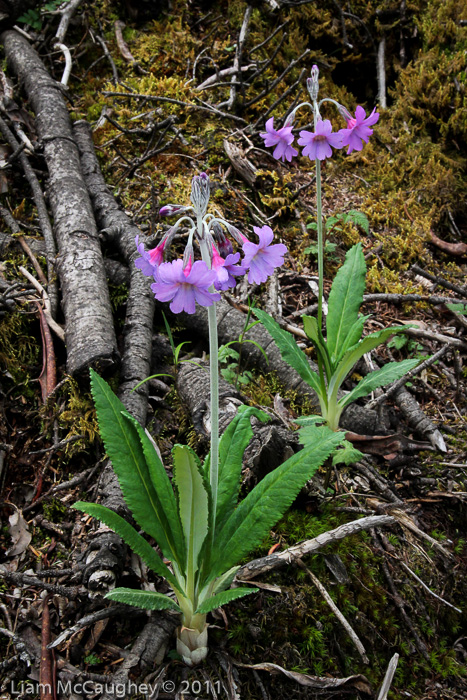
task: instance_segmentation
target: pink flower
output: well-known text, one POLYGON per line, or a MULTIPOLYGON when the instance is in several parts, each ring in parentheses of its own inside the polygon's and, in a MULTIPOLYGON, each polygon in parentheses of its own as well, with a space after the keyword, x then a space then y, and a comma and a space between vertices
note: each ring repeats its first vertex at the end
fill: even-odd
POLYGON ((318 159, 320 161, 332 156, 332 151, 331 147, 338 148, 342 147, 342 137, 341 132, 336 133, 332 133, 332 126, 330 120, 319 120, 316 125, 315 132, 301 131, 298 141, 299 145, 306 146, 303 150, 303 155, 308 156, 312 160, 318 159))
POLYGON ((284 162, 286 160, 290 162, 294 156, 298 155, 298 151, 290 145, 294 142, 294 137, 292 133, 292 125, 287 125, 276 131, 273 126, 274 118, 270 118, 266 123, 266 132, 259 135, 264 139, 266 147, 276 146, 272 156, 278 160, 280 159, 284 162))
POLYGON ((137 249, 141 256, 135 260, 135 266, 143 272, 147 277, 153 277, 155 268, 163 262, 163 253, 167 238, 161 241, 157 247, 149 251, 146 251, 143 243, 139 243, 139 236, 136 236, 135 241, 137 249))
POLYGON ((368 144, 369 136, 374 132, 369 127, 377 123, 379 115, 374 108, 372 113, 365 119, 366 113, 362 106, 357 106, 355 114, 355 118, 352 118, 347 121, 347 129, 341 129, 339 133, 342 135, 342 146, 348 146, 347 154, 351 154, 352 150, 361 151, 363 147, 363 141, 368 144))
POLYGON ((209 269, 204 261, 199 260, 184 269, 183 260, 178 259, 168 263, 164 263, 155 269, 155 283, 151 285, 155 298, 162 302, 171 301, 170 308, 173 313, 179 313, 183 311, 189 314, 195 313, 195 301, 202 306, 210 306, 215 302, 220 300, 220 294, 208 290, 216 280, 216 272, 209 269))
POLYGON ((259 284, 265 282, 268 276, 272 274, 275 268, 283 264, 284 260, 283 257, 287 251, 286 245, 278 244, 270 245, 273 239, 273 231, 267 224, 261 228, 257 227, 253 227, 254 232, 257 234, 260 240, 259 244, 255 244, 247 241, 243 244, 243 249, 245 256, 243 262, 243 266, 249 269, 248 278, 248 282, 259 284))
POLYGON ((224 260, 213 245, 212 254, 212 268, 216 273, 217 278, 214 285, 217 290, 223 290, 223 291, 236 286, 235 276, 244 275, 247 269, 241 265, 237 265, 240 258, 240 253, 230 254, 229 253, 224 260))

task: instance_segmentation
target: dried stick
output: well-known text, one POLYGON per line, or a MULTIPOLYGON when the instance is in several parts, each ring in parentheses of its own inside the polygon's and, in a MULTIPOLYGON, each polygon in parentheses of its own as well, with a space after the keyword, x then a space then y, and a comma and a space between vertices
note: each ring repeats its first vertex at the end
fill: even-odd
POLYGON ((463 611, 450 603, 432 591, 405 563, 401 561, 401 566, 414 577, 423 588, 434 597, 444 604, 458 612, 462 614, 463 611))
POLYGON ((63 43, 68 29, 69 24, 72 18, 81 4, 82 4, 83 0, 70 0, 59 13, 62 16, 54 38, 55 38, 55 43, 63 43))
POLYGON ((374 399, 367 404, 367 408, 375 408, 397 392, 411 378, 421 373, 425 369, 433 364, 443 356, 448 350, 450 346, 446 345, 441 348, 433 355, 428 358, 391 385, 378 397, 374 399))
POLYGON ((344 524, 333 530, 323 533, 312 539, 293 546, 282 552, 253 560, 240 568, 235 578, 240 581, 246 581, 266 572, 289 564, 304 556, 316 551, 329 544, 361 531, 392 524, 396 522, 394 517, 387 515, 370 516, 344 524))
POLYGON ((84 628, 92 625, 99 621, 115 616, 123 616, 129 612, 133 615, 135 614, 135 610, 129 611, 128 605, 120 604, 111 604, 110 606, 87 615, 81 618, 72 626, 61 632, 52 643, 48 645, 49 650, 55 648, 72 637, 75 633, 84 628))
POLYGON ((395 672, 397 668, 399 658, 399 654, 396 653, 391 659, 388 666, 380 691, 377 697, 377 700, 387 700, 387 695, 389 691, 395 672))
POLYGON ((65 59, 65 68, 62 76, 61 83, 63 85, 66 87, 71 73, 72 66, 72 62, 71 53, 69 49, 65 44, 61 43, 56 43, 54 46, 55 49, 59 49, 63 52, 65 59))
POLYGON ((407 335, 414 338, 418 338, 445 343, 449 345, 460 349, 467 350, 467 343, 455 337, 431 331, 426 331, 416 328, 407 327, 404 331, 407 335))
POLYGON ((249 25, 252 9, 252 5, 247 5, 244 16, 236 48, 236 53, 233 66, 234 72, 231 81, 230 95, 228 101, 225 103, 221 103, 217 108, 225 106, 228 111, 232 109, 235 103, 237 95, 236 88, 237 75, 239 75, 238 81, 242 84, 241 67, 243 47, 248 35, 249 29, 249 25))
POLYGON ((441 278, 429 273, 422 268, 415 264, 411 268, 412 271, 431 281, 432 281, 436 284, 451 290, 464 297, 467 297, 467 291, 465 288, 461 287, 441 278))
POLYGON ((20 266, 19 269, 22 273, 38 291, 44 303, 44 315, 49 326, 64 343, 65 341, 65 333, 62 327, 52 318, 51 311, 50 301, 47 293, 42 286, 24 267, 20 266))
POLYGON ((383 35, 378 45, 377 68, 378 97, 378 99, 381 109, 386 109, 387 105, 386 96, 386 85, 385 62, 385 36, 383 35))
POLYGON ((368 294, 363 296, 363 303, 378 302, 393 303, 416 302, 422 301, 435 305, 449 303, 464 303, 463 301, 450 297, 431 295, 409 294, 376 293, 375 293, 373 294, 368 294))
POLYGON ((350 638, 360 655, 364 663, 368 664, 369 660, 366 654, 365 648, 357 635, 345 617, 338 608, 324 586, 314 574, 306 566, 302 560, 299 557, 296 562, 300 568, 306 572, 340 622, 348 633, 350 638))
POLYGON ((209 105, 200 100, 201 105, 186 102, 168 97, 156 96, 146 94, 111 91, 102 91, 103 96, 123 97, 135 99, 142 99, 154 102, 167 102, 172 104, 176 104, 181 106, 208 112, 216 114, 218 116, 236 121, 245 125, 247 124, 246 120, 236 115, 224 112, 211 105, 209 105))
POLYGON ((244 107, 246 108, 250 107, 254 104, 259 101, 268 94, 274 91, 274 89, 295 66, 299 63, 311 53, 311 49, 306 49, 298 58, 293 60, 282 73, 272 83, 254 98, 249 101, 245 103, 244 107))
MULTIPOLYGON (((46 252, 45 255, 47 264, 48 292, 51 302, 51 307, 52 315, 55 319, 58 303, 58 291, 55 279, 54 261, 56 254, 56 245, 42 190, 37 177, 29 162, 28 158, 24 152, 20 152, 18 155, 20 163, 30 187, 36 207, 41 231, 44 238, 46 252)), ((16 152, 23 146, 18 142, 15 136, 4 120, 0 117, 0 131, 5 139, 16 152)))

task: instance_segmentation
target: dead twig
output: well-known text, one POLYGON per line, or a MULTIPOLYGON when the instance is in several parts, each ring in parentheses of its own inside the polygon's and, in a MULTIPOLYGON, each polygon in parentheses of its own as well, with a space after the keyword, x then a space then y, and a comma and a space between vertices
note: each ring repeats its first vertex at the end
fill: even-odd
POLYGON ((359 638, 348 621, 336 605, 324 586, 308 567, 304 563, 299 557, 296 562, 299 567, 306 572, 325 600, 337 618, 342 624, 360 655, 364 663, 368 665, 369 661, 365 649, 359 638))
POLYGON ((321 534, 314 538, 293 546, 279 553, 274 553, 265 557, 253 560, 241 567, 237 573, 236 579, 240 581, 246 581, 266 572, 289 564, 304 556, 316 551, 329 544, 361 531, 393 524, 395 521, 394 517, 387 515, 380 515, 376 516, 370 516, 344 524, 335 529, 321 534))

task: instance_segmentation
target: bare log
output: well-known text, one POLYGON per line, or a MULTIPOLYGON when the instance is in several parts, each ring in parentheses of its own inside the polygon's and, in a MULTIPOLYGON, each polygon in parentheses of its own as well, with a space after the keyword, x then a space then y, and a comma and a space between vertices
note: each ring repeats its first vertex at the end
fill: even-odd
POLYGON ((9 66, 18 77, 26 92, 36 116, 36 123, 38 135, 44 147, 44 153, 49 173, 50 201, 54 219, 54 229, 59 251, 57 267, 61 285, 66 328, 67 358, 67 368, 71 375, 82 372, 92 365, 107 366, 117 363, 118 354, 108 290, 96 226, 88 193, 81 173, 78 150, 73 139, 68 111, 56 82, 51 78, 37 54, 24 38, 14 31, 6 31, 1 36, 9 66))

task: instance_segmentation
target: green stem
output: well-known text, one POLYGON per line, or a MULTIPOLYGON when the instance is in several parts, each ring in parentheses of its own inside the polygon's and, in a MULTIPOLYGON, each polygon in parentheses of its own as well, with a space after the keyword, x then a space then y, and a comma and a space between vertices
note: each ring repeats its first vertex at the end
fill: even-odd
MULTIPOLYGON (((219 458, 219 383, 218 350, 218 341, 216 307, 216 302, 208 308, 209 347, 210 365, 210 393, 211 415, 211 439, 210 462, 210 473, 209 478, 212 496, 212 536, 214 538, 216 515, 218 488, 219 458)), ((211 268, 211 260, 206 240, 203 235, 203 223, 201 219, 198 223, 199 239, 202 258, 208 267, 211 268)), ((210 291, 215 291, 213 286, 210 291)))
POLYGON ((321 177, 320 159, 315 159, 316 171, 316 181, 317 203, 317 223, 318 245, 318 327, 322 332, 322 309, 323 289, 324 267, 324 249, 323 234, 322 211, 321 177))

